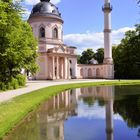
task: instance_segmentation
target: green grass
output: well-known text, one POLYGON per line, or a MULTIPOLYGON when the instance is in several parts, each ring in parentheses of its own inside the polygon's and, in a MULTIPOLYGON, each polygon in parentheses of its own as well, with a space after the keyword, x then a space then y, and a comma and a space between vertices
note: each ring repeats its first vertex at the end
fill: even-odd
POLYGON ((140 85, 140 80, 127 80, 125 81, 117 81, 101 82, 83 83, 69 84, 63 85, 59 85, 47 87, 39 90, 34 91, 30 93, 19 96, 10 101, 0 104, 0 139, 2 139, 10 130, 11 129, 30 112, 36 109, 40 104, 54 95, 55 95, 61 92, 62 91, 75 88, 84 87, 94 86, 105 85, 140 85))

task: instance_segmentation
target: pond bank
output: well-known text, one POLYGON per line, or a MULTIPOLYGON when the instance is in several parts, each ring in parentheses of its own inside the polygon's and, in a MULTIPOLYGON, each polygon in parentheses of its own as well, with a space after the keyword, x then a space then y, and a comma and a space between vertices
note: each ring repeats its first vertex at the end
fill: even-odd
POLYGON ((75 88, 92 86, 107 85, 140 85, 140 80, 127 80, 123 81, 114 81, 96 82, 76 83, 72 84, 68 84, 51 86, 38 90, 28 93, 30 94, 25 94, 17 97, 10 101, 0 104, 0 138, 1 140, 3 136, 10 131, 11 127, 12 128, 22 119, 30 112, 37 108, 41 103, 54 95, 61 92, 61 91, 75 88))
MULTIPOLYGON (((6 91, 2 92, 1 90, 0 95, 0 102, 8 101, 9 100, 17 96, 24 94, 26 94, 33 91, 46 87, 51 86, 65 84, 79 83, 88 82, 99 82, 108 81, 112 81, 112 80, 94 79, 74 79, 70 80, 52 80, 54 81, 50 80, 38 81, 39 80, 31 81, 27 81, 26 87, 18 88, 20 89, 6 91)), ((113 82, 114 81, 115 81, 114 79, 113 82)))

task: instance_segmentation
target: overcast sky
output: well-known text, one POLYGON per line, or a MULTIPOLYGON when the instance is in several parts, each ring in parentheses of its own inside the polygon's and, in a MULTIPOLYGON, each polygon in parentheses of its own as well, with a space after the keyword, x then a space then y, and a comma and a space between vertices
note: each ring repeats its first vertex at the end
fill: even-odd
MULTIPOLYGON (((76 46, 78 49, 78 53, 80 53, 84 50, 88 48, 93 48, 91 49, 96 50, 98 48, 103 47, 103 23, 104 21, 103 16, 102 7, 104 3, 104 0, 52 0, 50 1, 58 7, 64 21, 64 27, 63 25, 64 35, 64 40, 65 44, 73 46, 76 46)), ((119 44, 121 39, 124 37, 124 33, 128 30, 133 29, 135 24, 140 23, 140 7, 137 5, 136 0, 111 0, 111 3, 113 7, 112 16, 112 44, 119 44)), ((34 5, 40 1, 38 0, 25 0, 24 4, 23 4, 26 9, 27 9, 27 13, 26 18, 28 17, 33 6, 34 5)))

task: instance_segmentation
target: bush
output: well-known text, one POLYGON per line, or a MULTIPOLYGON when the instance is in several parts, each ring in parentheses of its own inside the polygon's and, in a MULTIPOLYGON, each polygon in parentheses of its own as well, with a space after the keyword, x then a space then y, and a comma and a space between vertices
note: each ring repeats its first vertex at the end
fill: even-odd
POLYGON ((16 78, 18 81, 18 85, 21 86, 25 86, 26 82, 26 77, 24 75, 20 74, 19 73, 16 77, 16 78))
POLYGON ((11 82, 10 82, 12 87, 14 88, 12 89, 17 89, 19 87, 18 80, 16 78, 12 78, 11 82))
POLYGON ((5 83, 1 82, 0 83, 0 90, 1 90, 5 91, 7 88, 5 83))
POLYGON ((20 87, 21 86, 25 86, 26 82, 26 77, 24 75, 18 74, 16 77, 12 77, 8 82, 0 82, 0 90, 4 90, 2 91, 9 90, 16 89, 20 87))

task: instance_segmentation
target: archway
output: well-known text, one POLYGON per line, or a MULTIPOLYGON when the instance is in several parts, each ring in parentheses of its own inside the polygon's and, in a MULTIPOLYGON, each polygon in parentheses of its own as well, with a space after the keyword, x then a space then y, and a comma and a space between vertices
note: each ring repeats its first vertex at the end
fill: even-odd
POLYGON ((83 68, 81 68, 80 71, 80 77, 84 78, 83 77, 83 68))
POLYGON ((98 67, 96 70, 96 77, 99 78, 100 78, 100 69, 98 67))
POLYGON ((92 77, 92 69, 90 67, 88 70, 88 77, 92 77))

